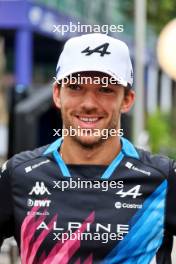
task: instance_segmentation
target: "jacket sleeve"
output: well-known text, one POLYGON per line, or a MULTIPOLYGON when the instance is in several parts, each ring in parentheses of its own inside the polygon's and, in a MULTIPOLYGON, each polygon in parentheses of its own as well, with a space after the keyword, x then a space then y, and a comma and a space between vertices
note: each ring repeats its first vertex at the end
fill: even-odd
POLYGON ((12 199, 11 186, 9 168, 9 163, 7 160, 7 162, 3 164, 2 168, 0 170, 0 247, 1 247, 3 240, 8 237, 13 236, 13 216, 12 199))
POLYGON ((172 264, 171 256, 173 245, 173 236, 171 234, 167 234, 167 232, 164 237, 164 239, 160 248, 157 253, 156 258, 156 264, 172 264))
POLYGON ((171 160, 173 161, 171 161, 170 169, 168 177, 168 188, 166 204, 166 229, 170 234, 175 235, 176 235, 176 161, 171 160))
POLYGON ((164 239, 160 248, 157 253, 156 259, 156 263, 159 264, 161 263, 166 264, 171 264, 172 262, 171 258, 171 254, 173 247, 173 236, 176 235, 176 161, 170 160, 170 167, 169 172, 167 176, 168 180, 168 184, 166 200, 166 207, 165 214, 166 218, 165 227, 165 234, 164 239))

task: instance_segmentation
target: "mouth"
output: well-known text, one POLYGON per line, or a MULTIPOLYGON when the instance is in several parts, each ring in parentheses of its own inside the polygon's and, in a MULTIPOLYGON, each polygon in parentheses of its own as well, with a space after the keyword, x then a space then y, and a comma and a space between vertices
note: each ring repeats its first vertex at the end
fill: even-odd
POLYGON ((82 128, 96 128, 100 121, 103 117, 97 116, 76 116, 77 122, 79 127, 80 126, 82 128))

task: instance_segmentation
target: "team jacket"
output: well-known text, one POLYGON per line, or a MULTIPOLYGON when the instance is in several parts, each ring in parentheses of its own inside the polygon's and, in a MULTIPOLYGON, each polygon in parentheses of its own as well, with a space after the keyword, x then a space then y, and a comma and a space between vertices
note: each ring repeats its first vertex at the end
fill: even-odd
POLYGON ((14 236, 17 242, 21 256, 22 264, 78 264, 105 263, 110 264, 114 263, 123 264, 167 264, 171 263, 170 255, 172 247, 172 238, 176 233, 176 162, 163 156, 152 155, 148 152, 137 149, 126 139, 121 138, 122 148, 120 152, 110 165, 81 165, 65 164, 58 152, 63 139, 59 139, 49 146, 45 146, 34 150, 23 152, 14 156, 2 166, 0 181, 0 245, 6 237, 14 236))

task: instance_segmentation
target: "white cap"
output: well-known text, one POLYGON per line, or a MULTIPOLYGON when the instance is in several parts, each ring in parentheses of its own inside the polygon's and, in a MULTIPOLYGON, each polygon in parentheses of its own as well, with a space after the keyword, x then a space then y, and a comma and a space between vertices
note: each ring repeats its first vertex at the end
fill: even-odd
POLYGON ((82 72, 86 71, 96 71, 105 73, 111 76, 118 81, 118 83, 126 87, 128 85, 132 86, 133 82, 133 71, 129 53, 129 49, 125 43, 119 40, 109 36, 105 34, 97 33, 93 33, 71 38, 66 42, 63 50, 59 58, 56 70, 56 77, 58 81, 74 73, 82 72))

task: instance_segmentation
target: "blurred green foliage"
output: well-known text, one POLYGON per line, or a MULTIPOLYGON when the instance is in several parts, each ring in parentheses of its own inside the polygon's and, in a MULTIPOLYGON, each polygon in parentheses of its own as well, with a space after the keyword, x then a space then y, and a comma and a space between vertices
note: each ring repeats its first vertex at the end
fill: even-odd
POLYGON ((150 138, 150 142, 151 151, 154 153, 161 153, 170 157, 176 159, 176 142, 174 134, 175 134, 172 128, 172 117, 170 113, 163 113, 158 110, 154 114, 150 114, 147 119, 147 129, 149 133, 150 138))
MULTIPOLYGON (((146 0, 147 6, 147 16, 148 22, 154 29, 156 33, 159 33, 164 26, 171 20, 175 18, 176 18, 176 1, 174 0, 155 0, 157 1, 150 0, 146 0)), ((134 5, 135 1, 127 0, 123 0, 125 1, 121 1, 120 6, 122 11, 128 20, 129 18, 133 19, 134 15, 134 5)))
POLYGON ((156 1, 148 0, 148 17, 149 21, 154 27, 157 33, 159 33, 164 26, 171 20, 175 18, 176 18, 176 1, 174 0, 162 0, 156 1))
MULTIPOLYGON (((36 0, 34 1, 45 4, 53 7, 67 14, 74 15, 83 19, 91 19, 92 22, 103 23, 107 23, 107 22, 111 23, 118 22, 125 18, 125 24, 133 20, 134 16, 135 0, 119 0, 121 1, 113 0, 98 0, 94 1, 80 0, 36 0)), ((147 15, 149 24, 154 28, 156 33, 159 33, 164 26, 166 24, 172 19, 176 17, 176 0, 146 0, 147 6, 147 15)))

